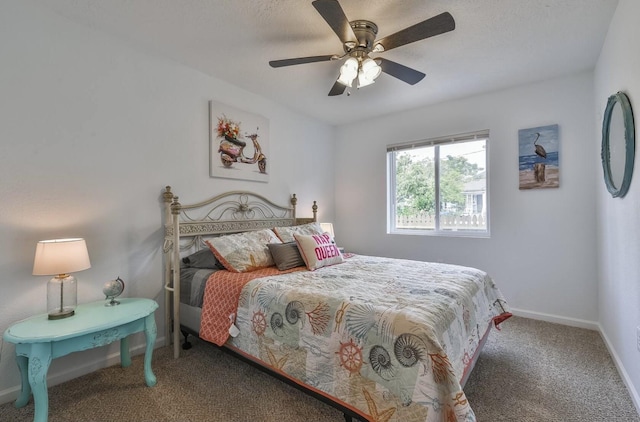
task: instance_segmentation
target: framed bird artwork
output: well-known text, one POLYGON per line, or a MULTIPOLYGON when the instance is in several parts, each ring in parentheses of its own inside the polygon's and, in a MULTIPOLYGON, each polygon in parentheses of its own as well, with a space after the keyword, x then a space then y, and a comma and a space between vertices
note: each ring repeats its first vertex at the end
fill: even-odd
POLYGON ((518 131, 519 153, 519 189, 555 188, 559 187, 559 127, 557 123, 553 125, 522 129, 518 131))

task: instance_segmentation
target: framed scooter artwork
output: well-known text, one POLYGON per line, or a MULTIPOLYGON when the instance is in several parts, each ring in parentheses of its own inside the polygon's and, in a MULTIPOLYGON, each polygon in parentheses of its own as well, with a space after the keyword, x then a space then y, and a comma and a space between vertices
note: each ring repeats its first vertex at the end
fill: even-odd
POLYGON ((269 140, 269 121, 265 117, 214 101, 209 101, 210 133, 210 176, 264 182, 269 182, 268 154, 269 140))

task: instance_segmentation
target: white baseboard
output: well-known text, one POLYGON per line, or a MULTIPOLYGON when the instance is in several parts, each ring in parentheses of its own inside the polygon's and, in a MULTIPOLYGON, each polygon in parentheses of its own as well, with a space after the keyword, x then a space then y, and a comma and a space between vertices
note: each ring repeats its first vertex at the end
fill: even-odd
POLYGON ((601 331, 598 323, 597 322, 578 319, 531 311, 511 308, 511 312, 516 316, 560 324, 575 327, 588 329, 596 331, 601 331))
MULTIPOLYGON (((104 359, 90 361, 67 370, 53 374, 47 375, 47 386, 50 387, 93 372, 100 369, 120 363, 120 355, 119 350, 110 354, 104 359)), ((21 386, 17 385, 0 391, 0 404, 11 402, 16 400, 21 390, 21 386)), ((130 348, 131 357, 145 352, 146 345, 143 343, 130 348)), ((165 345, 164 337, 156 338, 154 349, 165 345)))
POLYGON ((548 314, 515 309, 512 308, 512 313, 517 316, 544 321, 582 328, 594 330, 599 332, 610 354, 618 372, 626 387, 630 395, 636 409, 640 414, 640 397, 627 372, 617 354, 612 344, 606 335, 600 323, 577 319, 564 317, 548 314))
POLYGON ((640 414, 640 397, 628 374, 611 343, 599 323, 598 325, 599 329, 598 329, 608 350, 617 369, 622 379, 628 390, 635 407, 638 413, 640 414))

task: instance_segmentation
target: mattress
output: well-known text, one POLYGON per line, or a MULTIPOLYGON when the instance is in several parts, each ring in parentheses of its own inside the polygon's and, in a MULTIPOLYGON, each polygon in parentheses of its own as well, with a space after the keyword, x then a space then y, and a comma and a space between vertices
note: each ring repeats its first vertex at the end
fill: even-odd
POLYGON ((204 291, 206 283, 211 274, 218 270, 212 269, 197 268, 185 266, 181 266, 180 273, 180 302, 189 306, 201 308, 203 303, 204 291))

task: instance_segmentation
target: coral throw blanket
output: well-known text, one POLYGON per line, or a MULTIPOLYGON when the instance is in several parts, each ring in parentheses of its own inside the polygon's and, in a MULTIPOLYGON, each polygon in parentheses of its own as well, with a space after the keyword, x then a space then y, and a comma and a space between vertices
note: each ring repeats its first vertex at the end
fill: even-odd
POLYGON ((223 270, 217 271, 212 274, 207 282, 204 294, 200 332, 200 337, 219 346, 223 345, 229 337, 229 330, 234 321, 242 288, 249 282, 257 278, 288 273, 305 270, 305 267, 296 267, 285 271, 281 271, 274 267, 268 267, 259 270, 243 273, 236 273, 223 270))

